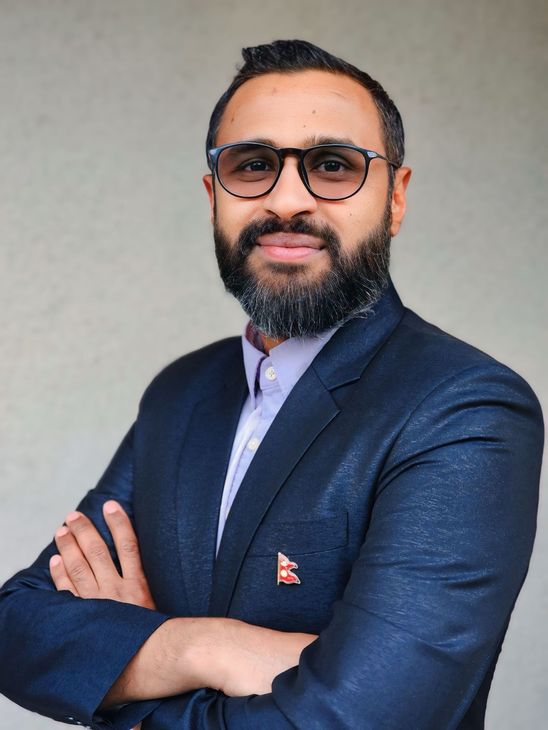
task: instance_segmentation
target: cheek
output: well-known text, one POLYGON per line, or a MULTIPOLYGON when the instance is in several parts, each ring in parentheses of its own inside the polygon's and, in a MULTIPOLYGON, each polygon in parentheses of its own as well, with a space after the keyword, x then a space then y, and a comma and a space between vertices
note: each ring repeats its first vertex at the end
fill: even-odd
POLYGON ((224 191, 220 192, 217 190, 215 201, 215 208, 217 222, 226 233, 230 234, 239 233, 250 221, 259 217, 258 205, 255 201, 243 200, 230 195, 224 191))
POLYGON ((332 210, 333 220, 338 219, 334 225, 338 227, 342 240, 346 240, 350 243, 360 240, 369 232, 373 231, 379 224, 383 217, 386 201, 386 190, 380 185, 372 185, 367 190, 363 190, 353 198, 347 200, 344 208, 332 210))
POLYGON ((335 206, 331 206, 324 209, 321 215, 321 220, 333 229, 340 239, 342 245, 345 247, 351 246, 363 237, 363 233, 370 227, 373 219, 368 205, 364 202, 359 205, 353 204, 342 204, 346 201, 342 201, 335 206))

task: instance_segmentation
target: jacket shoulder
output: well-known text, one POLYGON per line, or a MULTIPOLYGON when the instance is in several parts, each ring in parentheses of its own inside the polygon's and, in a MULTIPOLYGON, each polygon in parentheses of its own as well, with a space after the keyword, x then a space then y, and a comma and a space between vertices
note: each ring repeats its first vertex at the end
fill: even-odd
POLYGON ((444 382, 460 378, 463 373, 491 373, 493 377, 497 376, 521 390, 540 409, 538 398, 528 382, 518 373, 506 364, 475 346, 445 331, 436 325, 424 319, 412 310, 405 308, 404 315, 392 337, 391 348, 397 357, 401 357, 406 369, 413 371, 426 380, 434 387, 444 382))
POLYGON ((243 368, 243 360, 241 342, 241 337, 233 336, 216 341, 181 356, 164 367, 153 379, 147 387, 142 397, 141 402, 154 397, 166 397, 171 398, 192 386, 193 392, 201 392, 201 386, 210 390, 227 381, 239 365, 243 368))

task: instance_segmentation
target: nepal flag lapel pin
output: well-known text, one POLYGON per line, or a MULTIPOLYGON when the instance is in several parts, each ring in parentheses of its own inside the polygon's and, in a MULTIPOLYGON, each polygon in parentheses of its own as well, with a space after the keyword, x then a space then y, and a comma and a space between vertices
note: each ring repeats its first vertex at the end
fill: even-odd
POLYGON ((277 586, 281 583, 290 584, 300 584, 301 582, 298 576, 291 571, 298 568, 298 564, 290 560, 287 556, 280 552, 278 552, 277 567, 277 586))

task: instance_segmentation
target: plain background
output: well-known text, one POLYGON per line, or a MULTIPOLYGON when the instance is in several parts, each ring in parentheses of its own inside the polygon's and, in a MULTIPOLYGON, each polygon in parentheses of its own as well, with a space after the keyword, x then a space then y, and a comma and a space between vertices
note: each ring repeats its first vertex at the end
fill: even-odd
MULTIPOLYGON (((442 1, 360 0, 335 3, 322 0, 204 2, 161 0, 0 0, 0 267, 1 356, 0 367, 0 583, 34 560, 87 490, 94 486, 136 413, 138 399, 154 374, 177 356, 219 338, 240 333, 245 320, 239 307, 222 288, 214 256, 207 203, 200 177, 206 170, 203 148, 209 113, 240 63, 240 48, 280 38, 306 38, 349 60, 381 81, 401 109, 407 133, 407 161, 413 168, 407 220, 392 247, 392 277, 404 303, 434 323, 508 364, 528 380, 546 409, 548 394, 546 367, 547 204, 548 8, 544 0, 480 0, 442 1)), ((542 489, 539 527, 529 574, 514 613, 488 700, 487 727, 491 730, 546 727, 548 712, 548 506, 542 489)), ((57 725, 0 697, 0 727, 27 730, 57 725)))

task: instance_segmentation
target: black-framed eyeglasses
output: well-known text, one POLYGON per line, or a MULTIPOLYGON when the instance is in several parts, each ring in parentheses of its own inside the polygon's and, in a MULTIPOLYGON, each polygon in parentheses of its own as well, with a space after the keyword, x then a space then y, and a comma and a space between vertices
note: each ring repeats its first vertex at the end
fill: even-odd
POLYGON ((318 145, 307 148, 276 148, 264 143, 254 142, 236 142, 208 149, 208 161, 210 169, 224 189, 232 195, 242 198, 256 198, 268 194, 275 186, 280 176, 286 155, 296 155, 299 161, 298 168, 303 184, 312 195, 323 200, 343 200, 356 194, 364 186, 372 159, 382 159, 395 168, 400 166, 375 151, 348 144, 331 143, 318 145))

